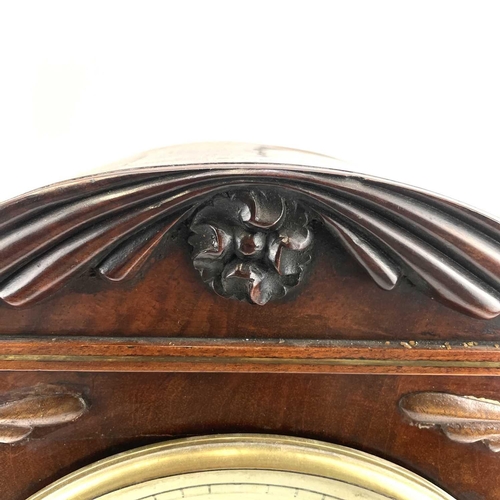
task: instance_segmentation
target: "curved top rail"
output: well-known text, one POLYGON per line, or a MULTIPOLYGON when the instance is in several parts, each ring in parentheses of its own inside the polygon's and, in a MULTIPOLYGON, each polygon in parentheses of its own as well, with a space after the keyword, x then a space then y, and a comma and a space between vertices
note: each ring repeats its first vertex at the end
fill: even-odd
MULTIPOLYGON (((74 278, 94 269, 105 279, 117 281, 132 277, 168 232, 182 221, 191 220, 195 211, 213 202, 214 198, 243 190, 249 193, 249 202, 239 206, 236 214, 222 214, 222 218, 237 217, 244 227, 265 232, 271 227, 258 223, 280 203, 290 219, 300 212, 290 207, 298 205, 309 214, 302 222, 317 219, 356 258, 378 285, 387 290, 394 288, 402 275, 423 288, 436 299, 469 315, 485 319, 500 315, 500 223, 487 215, 445 197, 398 183, 346 171, 338 160, 310 153, 266 146, 232 144, 178 147, 150 152, 99 173, 51 185, 0 204, 0 299, 12 306, 27 306, 49 296, 74 278)), ((278 255, 293 260, 299 244, 290 236, 290 222, 286 229, 276 220, 270 224, 278 229, 272 252, 275 271, 281 273, 278 255)), ((206 222, 212 238, 221 238, 213 223, 206 222)), ((205 259, 215 259, 213 248, 201 250, 205 259)))

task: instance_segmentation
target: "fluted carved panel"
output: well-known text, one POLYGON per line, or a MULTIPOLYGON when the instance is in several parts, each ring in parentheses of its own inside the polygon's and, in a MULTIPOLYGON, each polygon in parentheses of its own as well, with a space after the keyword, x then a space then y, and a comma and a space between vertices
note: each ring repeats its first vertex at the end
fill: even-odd
POLYGON ((56 292, 72 280, 92 270, 106 281, 118 282, 135 276, 152 253, 166 241, 170 232, 181 223, 190 223, 193 232, 194 262, 205 280, 219 293, 259 304, 281 297, 302 279, 303 270, 310 260, 311 220, 321 222, 332 235, 331 245, 342 244, 383 290, 392 290, 403 275, 434 298, 473 317, 486 319, 500 315, 500 223, 437 195, 378 179, 326 168, 289 165, 233 163, 205 163, 201 161, 186 167, 164 165, 111 172, 57 184, 10 201, 0 206, 0 299, 12 306, 29 306, 56 292), (238 220, 229 228, 218 227, 220 215, 215 215, 220 199, 233 204, 238 220), (260 227, 257 223, 260 217, 270 216, 271 227, 260 227), (247 244, 253 247, 252 255, 245 254, 247 244), (226 257, 226 251, 235 258, 233 264, 226 257), (280 220, 280 209, 287 216, 280 220))

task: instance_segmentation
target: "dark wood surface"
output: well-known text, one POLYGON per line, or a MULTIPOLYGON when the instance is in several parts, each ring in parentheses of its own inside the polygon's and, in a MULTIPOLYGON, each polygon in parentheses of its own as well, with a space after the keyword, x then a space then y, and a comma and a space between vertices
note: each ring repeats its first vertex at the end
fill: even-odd
POLYGON ((131 281, 118 283, 111 286, 94 277, 83 277, 54 296, 35 306, 19 309, 0 304, 0 335, 24 334, 53 335, 206 337, 343 339, 348 340, 392 340, 495 341, 500 340, 500 317, 488 321, 475 319, 448 308, 428 297, 405 280, 393 291, 384 291, 377 286, 343 249, 316 244, 317 261, 299 291, 293 291, 285 298, 261 307, 220 297, 201 281, 197 271, 192 266, 189 247, 181 237, 170 244, 165 258, 159 258, 141 275, 131 281))
POLYGON ((309 260, 300 242, 309 248, 318 225, 326 229, 328 246, 343 247, 371 279, 384 290, 397 289, 398 282, 404 275, 417 287, 448 307, 476 318, 491 319, 500 315, 500 223, 483 214, 438 195, 388 181, 335 169, 296 164, 291 158, 279 164, 269 159, 281 148, 252 146, 253 162, 238 158, 212 161, 203 154, 190 164, 169 163, 165 158, 154 165, 109 172, 57 184, 0 204, 0 300, 13 307, 31 306, 52 295, 84 274, 95 274, 110 282, 123 281, 137 275, 155 251, 162 251, 164 239, 173 235, 180 225, 194 219, 198 236, 202 233, 205 240, 201 246, 195 243, 197 267, 200 271, 200 258, 218 265, 201 266, 218 293, 241 298, 247 295, 244 286, 240 291, 226 280, 237 269, 252 269, 253 277, 243 278, 240 271, 237 281, 251 287, 253 296, 245 299, 261 304, 280 297, 300 280, 309 260), (238 251, 238 226, 263 246, 258 252, 238 251), (218 200, 237 199, 249 201, 218 213, 215 218, 210 217, 218 200))
POLYGON ((273 433, 313 438, 353 447, 385 458, 408 468, 434 482, 460 500, 494 500, 500 497, 498 470, 499 455, 492 452, 482 443, 462 444, 451 441, 438 430, 410 426, 398 407, 401 396, 418 391, 443 391, 495 399, 500 392, 500 378, 476 377, 466 381, 461 377, 438 377, 269 374, 152 374, 4 373, 0 376, 0 392, 38 383, 64 384, 83 394, 90 406, 89 411, 78 420, 65 425, 36 429, 28 440, 17 444, 0 446, 0 486, 3 499, 22 500, 45 485, 67 473, 106 456, 138 446, 183 436, 235 432, 273 433))
MULTIPOLYGON (((460 500, 499 500, 497 441, 461 443, 450 440, 438 429, 418 429, 398 407, 402 397, 421 392, 467 396, 500 401, 500 360, 500 223, 440 196, 381 180, 337 170, 325 170, 319 161, 313 168, 269 162, 277 148, 259 147, 252 152, 259 162, 194 163, 183 167, 161 163, 134 162, 133 168, 58 184, 0 205, 0 408, 10 414, 1 397, 44 384, 54 384, 83 399, 89 410, 72 423, 34 428, 25 441, 0 445, 0 499, 22 500, 50 482, 93 461, 136 446, 189 435, 238 432, 275 433, 314 438, 358 448, 395 462, 433 481, 460 500), (213 215, 214 196, 248 201, 244 218, 234 219, 231 208, 213 215), (286 218, 282 218, 271 200, 283 196, 286 218), (253 288, 243 289, 231 274, 233 270, 253 288), (247 280, 260 272, 263 282, 256 287, 247 280), (237 301, 234 296, 266 305, 260 306, 237 301)), ((471 437, 453 427, 462 406, 444 405, 448 424, 442 429, 465 442, 471 437)), ((424 422, 444 407, 410 407, 416 422, 424 422)), ((473 407, 473 426, 476 433, 484 405, 473 407)))

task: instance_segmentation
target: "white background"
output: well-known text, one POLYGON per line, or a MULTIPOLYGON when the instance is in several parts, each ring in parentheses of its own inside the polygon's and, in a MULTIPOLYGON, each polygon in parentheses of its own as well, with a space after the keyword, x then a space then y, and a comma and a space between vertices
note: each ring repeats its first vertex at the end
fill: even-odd
POLYGON ((499 216, 500 126, 500 2, 494 1, 276 1, 195 1, 85 2, 44 0, 33 2, 4 1, 0 10, 1 73, 0 78, 1 174, 0 199, 64 178, 68 178, 148 149, 179 143, 203 141, 243 141, 295 147, 327 154, 351 162, 351 169, 413 184, 457 198, 499 216))

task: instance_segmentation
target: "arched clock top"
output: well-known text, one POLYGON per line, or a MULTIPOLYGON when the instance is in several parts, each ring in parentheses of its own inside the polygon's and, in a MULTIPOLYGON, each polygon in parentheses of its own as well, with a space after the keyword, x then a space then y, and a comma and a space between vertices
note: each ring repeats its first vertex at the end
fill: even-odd
POLYGON ((500 315, 500 223, 459 203, 419 189, 339 169, 336 160, 310 154, 263 146, 247 146, 233 157, 213 156, 216 147, 212 145, 211 154, 188 160, 164 159, 156 151, 151 162, 139 160, 129 166, 52 185, 0 204, 0 300, 14 307, 29 306, 53 294, 72 280, 92 270, 104 280, 118 282, 134 277, 156 248, 164 244, 169 233, 182 223, 189 227, 193 262, 204 280, 219 294, 261 305, 281 298, 303 281, 308 267, 314 265, 313 248, 317 226, 321 224, 330 234, 331 245, 342 245, 382 290, 393 290, 403 276, 446 305, 474 317, 488 319, 500 315))

